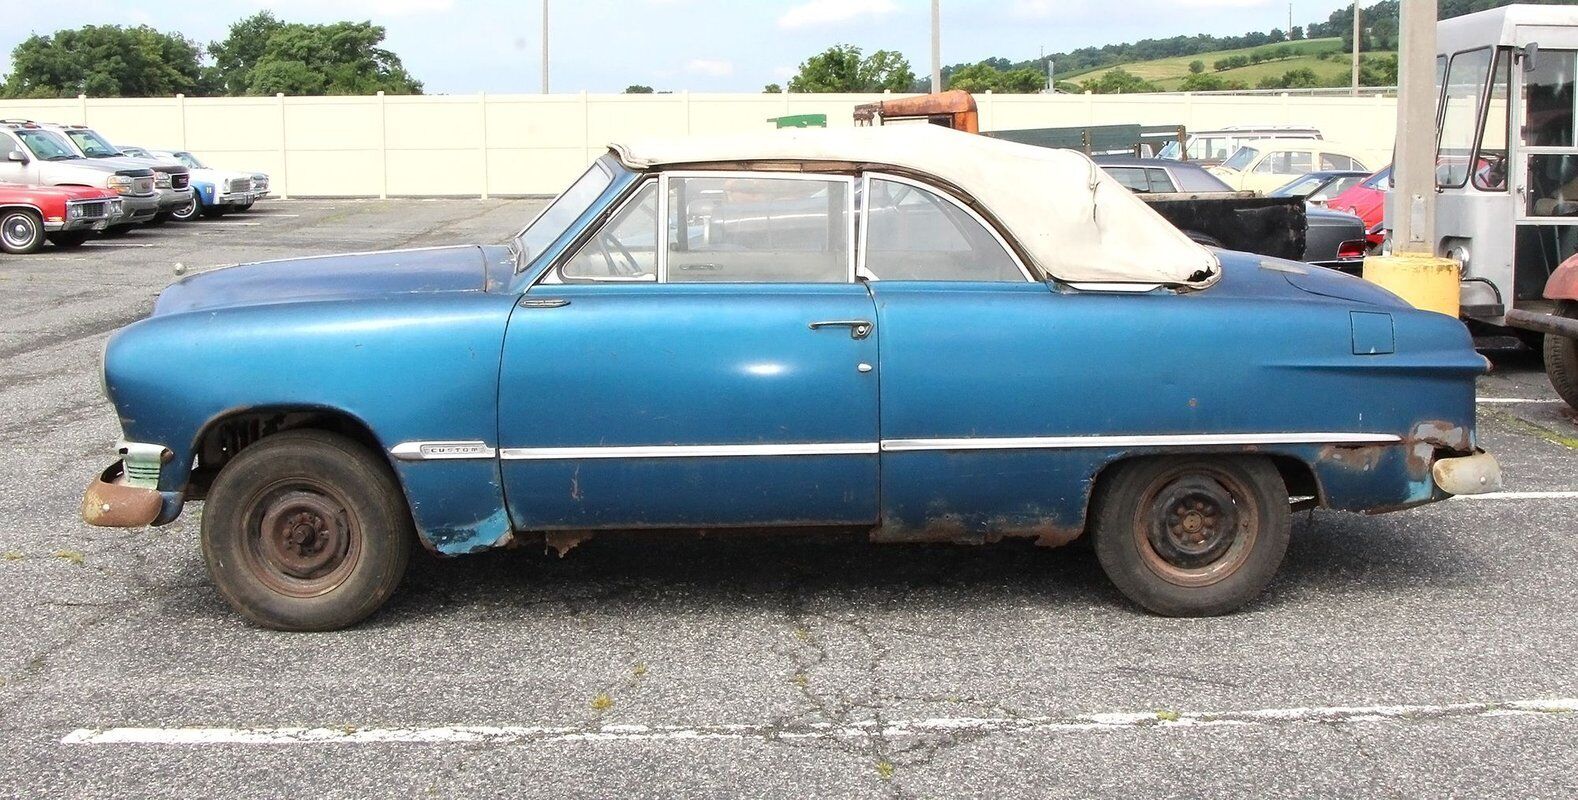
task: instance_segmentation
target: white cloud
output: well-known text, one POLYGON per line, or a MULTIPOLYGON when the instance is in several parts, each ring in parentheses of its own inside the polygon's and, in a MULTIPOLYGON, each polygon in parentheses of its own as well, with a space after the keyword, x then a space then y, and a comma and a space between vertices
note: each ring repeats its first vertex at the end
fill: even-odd
POLYGON ((790 29, 850 21, 859 17, 882 16, 892 13, 897 8, 893 0, 810 0, 787 10, 776 22, 780 28, 790 29))
POLYGON ((712 77, 723 77, 731 75, 734 70, 734 65, 729 61, 710 59, 692 59, 685 64, 685 72, 712 77))
POLYGON ((1045 19, 1050 18, 1061 4, 1055 0, 1015 0, 1009 11, 1010 16, 1022 19, 1045 19))

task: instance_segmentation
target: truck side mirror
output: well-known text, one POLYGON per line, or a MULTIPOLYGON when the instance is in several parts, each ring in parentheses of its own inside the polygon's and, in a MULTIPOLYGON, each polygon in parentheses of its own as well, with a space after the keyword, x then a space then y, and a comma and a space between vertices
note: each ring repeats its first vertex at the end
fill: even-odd
POLYGON ((1532 42, 1522 48, 1521 55, 1522 67, 1525 72, 1533 72, 1537 67, 1538 58, 1540 47, 1538 43, 1532 42))
POLYGON ((28 163, 28 159, 26 155, 19 150, 13 149, 7 152, 6 159, 9 162, 24 164, 28 163))

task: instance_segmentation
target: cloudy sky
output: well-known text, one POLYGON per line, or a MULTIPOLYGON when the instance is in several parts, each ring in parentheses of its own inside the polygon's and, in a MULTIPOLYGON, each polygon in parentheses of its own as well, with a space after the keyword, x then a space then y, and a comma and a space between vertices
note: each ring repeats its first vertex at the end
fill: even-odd
MULTIPOLYGON (((611 92, 637 82, 664 90, 759 91, 765 83, 784 81, 804 58, 838 42, 903 51, 921 76, 929 71, 929 0, 550 0, 553 91, 611 92)), ((434 93, 536 92, 540 84, 541 0, 77 0, 71 3, 8 3, 0 33, 0 74, 9 70, 9 51, 27 35, 87 24, 147 24, 203 42, 222 38, 231 22, 266 7, 289 21, 372 20, 388 29, 387 45, 402 57, 407 68, 434 93)), ((1020 59, 1076 47, 1201 32, 1222 35, 1287 26, 1288 0, 1128 0, 1118 13, 1113 3, 1096 0, 943 0, 943 62, 952 64, 996 56, 1020 59)), ((1295 0, 1293 11, 1295 25, 1324 19, 1342 0, 1295 0)))

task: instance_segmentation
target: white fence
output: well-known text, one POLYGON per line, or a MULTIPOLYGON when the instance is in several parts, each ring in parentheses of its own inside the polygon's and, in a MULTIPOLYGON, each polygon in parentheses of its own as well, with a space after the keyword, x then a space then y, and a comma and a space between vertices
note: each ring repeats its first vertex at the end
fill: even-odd
MULTIPOLYGON (((556 193, 611 141, 640 137, 766 130, 769 118, 792 114, 826 113, 832 126, 850 126, 853 105, 881 98, 873 95, 739 94, 581 95, 504 95, 416 96, 0 100, 0 117, 89 124, 118 144, 188 149, 218 167, 270 172, 275 192, 285 196, 488 196, 556 193)), ((977 96, 983 130, 1102 124, 1182 124, 1192 129, 1238 124, 1299 124, 1319 127, 1328 139, 1371 151, 1390 151, 1395 131, 1395 98, 1214 95, 987 95, 977 96)))

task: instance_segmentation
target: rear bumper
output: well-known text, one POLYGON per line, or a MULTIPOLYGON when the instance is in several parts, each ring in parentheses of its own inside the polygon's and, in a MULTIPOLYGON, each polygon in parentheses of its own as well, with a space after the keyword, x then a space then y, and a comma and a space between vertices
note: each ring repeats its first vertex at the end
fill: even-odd
POLYGON ((1432 464, 1431 473, 1436 486, 1449 495, 1473 495, 1498 491, 1503 487, 1500 464, 1492 455, 1481 450, 1466 456, 1439 458, 1432 464))

